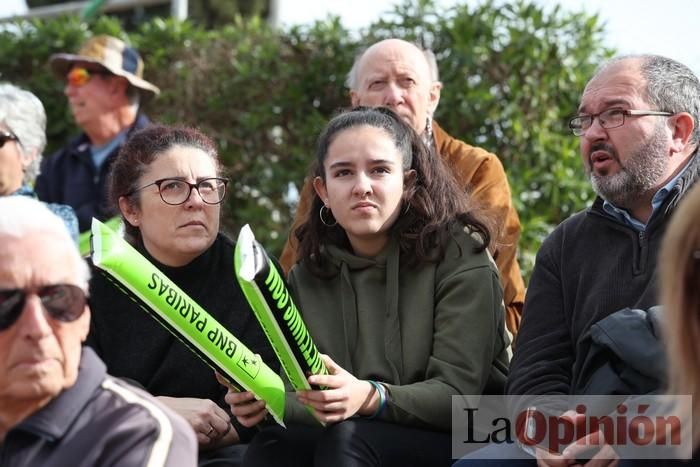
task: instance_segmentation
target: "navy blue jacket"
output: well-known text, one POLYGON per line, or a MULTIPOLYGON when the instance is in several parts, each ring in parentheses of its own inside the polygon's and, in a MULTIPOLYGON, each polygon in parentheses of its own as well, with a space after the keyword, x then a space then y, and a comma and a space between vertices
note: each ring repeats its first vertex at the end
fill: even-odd
MULTIPOLYGON (((81 232, 88 230, 93 217, 104 221, 116 215, 115 208, 108 203, 106 181, 111 165, 116 158, 120 147, 115 148, 108 156, 98 171, 91 157, 89 137, 82 133, 61 149, 42 161, 40 175, 36 178, 35 191, 41 201, 68 205, 73 208, 78 218, 79 228, 81 232)), ((129 134, 150 124, 150 120, 144 115, 139 115, 129 130, 129 134)))

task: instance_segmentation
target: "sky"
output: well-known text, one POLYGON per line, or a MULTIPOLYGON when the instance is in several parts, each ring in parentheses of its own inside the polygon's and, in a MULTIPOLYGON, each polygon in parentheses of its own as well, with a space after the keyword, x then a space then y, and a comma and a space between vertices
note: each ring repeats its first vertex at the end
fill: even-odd
MULTIPOLYGON (((700 76, 700 50, 696 30, 700 15, 700 0, 535 0, 541 4, 548 6, 558 4, 566 10, 598 13, 606 27, 606 46, 615 48, 621 53, 655 53, 673 58, 687 65, 700 76)), ((282 25, 305 24, 332 14, 340 16, 344 26, 354 30, 366 27, 402 0, 277 0, 279 21, 282 25)), ((0 0, 3 6, 0 12, 2 16, 26 12, 25 0, 0 0)), ((460 2, 474 3, 479 0, 435 0, 438 4, 448 6, 460 2)))

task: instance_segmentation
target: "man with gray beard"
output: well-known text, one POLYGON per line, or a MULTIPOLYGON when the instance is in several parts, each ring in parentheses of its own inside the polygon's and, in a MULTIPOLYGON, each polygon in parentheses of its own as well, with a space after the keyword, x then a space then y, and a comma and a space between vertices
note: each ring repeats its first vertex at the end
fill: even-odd
MULTIPOLYGON (((608 325, 621 317, 640 316, 642 332, 648 332, 654 346, 661 347, 644 311, 632 314, 625 308, 645 310, 659 304, 656 281, 657 255, 668 220, 679 201, 700 176, 700 159, 696 156, 700 135, 700 83, 696 75, 684 65, 663 56, 642 55, 616 58, 602 66, 585 87, 577 114, 568 122, 573 134, 579 138, 583 165, 598 196, 592 206, 566 220, 549 235, 539 251, 525 300, 523 318, 508 381, 507 393, 513 395, 645 394, 663 385, 662 364, 651 359, 639 363, 641 351, 622 356, 601 352, 591 330, 592 326, 608 325), (604 379, 598 377, 602 368, 610 371, 604 379)), ((551 455, 541 450, 534 452, 540 466, 570 465, 584 446, 571 445, 565 455, 551 455)), ((604 448, 594 458, 598 465, 611 465, 617 462, 604 448)), ((639 335, 626 327, 623 331, 625 344, 640 345, 639 335)), ((579 416, 570 412, 564 416, 573 420, 579 416)))
POLYGON ((591 170, 593 160, 589 157, 588 164, 584 164, 585 169, 594 190, 598 195, 612 205, 619 206, 626 206, 642 194, 648 192, 654 193, 658 180, 662 178, 668 169, 669 161, 665 158, 657 156, 665 150, 664 130, 665 122, 657 119, 656 127, 653 132, 632 154, 626 164, 622 164, 614 147, 603 141, 599 141, 592 144, 590 152, 599 151, 607 152, 619 167, 619 171, 611 173, 603 170, 599 173, 591 170))

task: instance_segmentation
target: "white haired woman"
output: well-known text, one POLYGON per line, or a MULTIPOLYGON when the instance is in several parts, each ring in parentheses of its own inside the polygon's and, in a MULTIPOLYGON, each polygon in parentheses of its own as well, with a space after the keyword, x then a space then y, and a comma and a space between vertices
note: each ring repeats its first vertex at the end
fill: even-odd
MULTIPOLYGON (((43 150, 46 144, 46 116, 43 105, 34 94, 9 83, 0 83, 0 196, 19 195, 37 198, 32 188, 38 174, 43 150)), ((48 208, 63 220, 72 238, 77 242, 78 234, 78 224, 73 208, 59 204, 47 204, 48 208)))

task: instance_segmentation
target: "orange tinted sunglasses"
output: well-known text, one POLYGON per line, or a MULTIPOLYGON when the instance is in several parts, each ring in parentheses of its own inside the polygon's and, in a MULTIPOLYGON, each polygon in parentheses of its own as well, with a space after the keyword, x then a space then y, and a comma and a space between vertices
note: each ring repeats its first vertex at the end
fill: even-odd
POLYGON ((112 74, 106 71, 96 70, 89 70, 83 67, 73 67, 68 73, 66 77, 68 84, 77 87, 81 87, 85 85, 89 82, 93 75, 107 75, 112 74))

